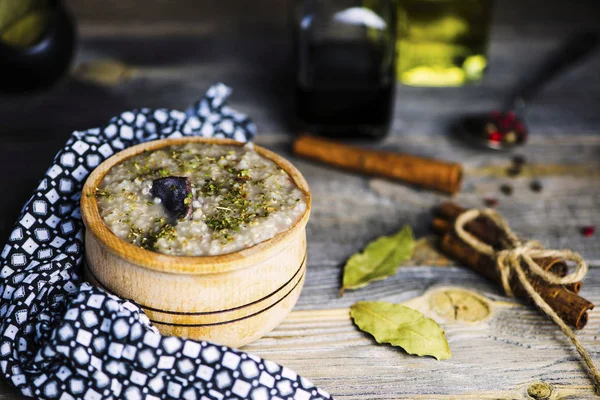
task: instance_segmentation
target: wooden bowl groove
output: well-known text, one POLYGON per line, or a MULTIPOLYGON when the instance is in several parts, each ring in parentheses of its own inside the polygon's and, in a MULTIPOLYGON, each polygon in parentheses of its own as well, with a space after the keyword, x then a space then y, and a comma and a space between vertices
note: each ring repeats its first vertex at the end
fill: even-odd
POLYGON ((194 142, 243 146, 243 144, 232 140, 190 137, 158 140, 131 147, 111 157, 94 170, 84 185, 81 201, 81 213, 86 229, 85 278, 110 293, 133 300, 143 308, 149 318, 162 333, 207 340, 231 346, 241 346, 257 339, 278 325, 293 307, 299 297, 304 281, 306 269, 306 238, 305 227, 310 214, 311 197, 308 185, 299 171, 289 162, 271 151, 255 146, 257 152, 285 170, 306 197, 307 209, 292 227, 268 240, 237 252, 214 256, 170 256, 142 249, 119 238, 110 231, 101 218, 95 198, 85 196, 99 186, 105 175, 113 166, 136 154, 168 146, 194 142))

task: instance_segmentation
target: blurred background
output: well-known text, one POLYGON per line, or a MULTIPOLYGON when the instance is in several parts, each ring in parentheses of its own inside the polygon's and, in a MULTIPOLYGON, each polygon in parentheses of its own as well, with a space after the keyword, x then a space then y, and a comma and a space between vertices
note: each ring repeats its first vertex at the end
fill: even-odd
MULTIPOLYGON (((199 98, 210 84, 221 81, 234 88, 231 106, 251 116, 259 128, 259 142, 267 143, 295 132, 294 88, 295 82, 294 32, 297 24, 296 3, 290 0, 249 1, 245 0, 213 1, 183 0, 68 0, 64 3, 77 27, 74 58, 65 76, 49 87, 37 90, 15 91, 0 94, 0 188, 5 194, 0 215, 0 240, 5 238, 21 206, 56 152, 73 131, 102 125, 111 117, 125 110, 140 107, 162 107, 184 109, 199 98)), ((390 131, 383 141, 402 150, 401 143, 406 140, 429 143, 419 151, 425 155, 436 155, 438 144, 445 147, 448 124, 459 116, 501 107, 508 90, 531 72, 532 68, 571 34, 586 31, 600 32, 600 3, 596 0, 496 0, 492 9, 486 73, 480 83, 449 87, 423 87, 398 84, 395 89, 390 131)), ((592 135, 600 133, 600 55, 597 51, 587 60, 574 66, 547 85, 528 108, 527 122, 532 140, 553 135, 592 135)), ((7 2, 21 0, 0 0, 0 12, 7 2)), ((9 77, 3 64, 0 71, 9 77)))

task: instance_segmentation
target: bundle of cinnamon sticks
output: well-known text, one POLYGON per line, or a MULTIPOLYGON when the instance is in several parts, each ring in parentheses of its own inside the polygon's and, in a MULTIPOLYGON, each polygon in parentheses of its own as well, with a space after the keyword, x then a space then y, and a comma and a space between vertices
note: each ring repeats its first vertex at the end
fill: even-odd
MULTIPOLYGON (((477 251, 458 237, 454 229, 456 218, 463 213, 465 209, 451 202, 445 202, 438 208, 433 223, 433 229, 441 235, 441 250, 450 257, 462 263, 474 271, 495 282, 500 284, 501 277, 494 258, 477 251)), ((592 303, 578 295, 581 288, 581 282, 565 285, 550 284, 529 273, 529 281, 544 300, 560 317, 563 321, 577 329, 581 329, 586 325, 588 318, 587 312, 595 307, 592 303)), ((485 216, 481 216, 466 224, 465 230, 484 243, 488 244, 498 251, 507 248, 507 240, 504 232, 497 227, 490 219, 485 216)), ((533 260, 544 269, 560 277, 564 277, 568 272, 567 264, 560 258, 550 257, 546 258, 533 260)), ((528 298, 527 293, 514 275, 509 282, 514 295, 524 298, 528 298)), ((527 272, 527 266, 523 264, 523 269, 527 272)))

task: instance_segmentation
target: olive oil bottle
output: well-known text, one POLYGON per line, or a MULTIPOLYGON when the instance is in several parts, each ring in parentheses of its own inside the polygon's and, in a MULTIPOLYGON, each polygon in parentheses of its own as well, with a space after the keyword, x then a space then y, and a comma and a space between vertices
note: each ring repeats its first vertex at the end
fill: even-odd
POLYGON ((480 81, 487 65, 486 53, 491 21, 492 0, 398 0, 397 78, 404 84, 418 86, 459 86, 466 83, 480 81))
POLYGON ((388 133, 392 117, 396 79, 395 69, 396 9, 394 0, 298 0, 296 4, 295 49, 295 111, 301 127, 300 131, 344 139, 380 139, 388 133))
POLYGON ((0 92, 15 92, 40 89, 51 85, 67 72, 74 53, 76 41, 75 25, 71 16, 59 0, 0 0, 0 92))

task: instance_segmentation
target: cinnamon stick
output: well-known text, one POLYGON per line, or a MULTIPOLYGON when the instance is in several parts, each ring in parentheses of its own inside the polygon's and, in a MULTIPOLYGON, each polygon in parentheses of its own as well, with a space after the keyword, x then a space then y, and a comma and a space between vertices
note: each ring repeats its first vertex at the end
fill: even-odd
POLYGON ((452 231, 453 227, 451 221, 445 219, 440 217, 435 217, 432 223, 432 226, 435 232, 442 235, 448 232, 452 231))
POLYGON ((294 143, 294 153, 305 157, 342 168, 356 171, 367 174, 381 176, 402 181, 418 186, 446 193, 453 194, 459 191, 462 181, 462 166, 459 164, 397 153, 357 148, 345 145, 332 141, 307 135, 303 135, 297 138, 294 143))
MULTIPOLYGON (((497 249, 501 249, 506 247, 504 232, 498 228, 495 224, 486 217, 481 216, 465 225, 465 230, 477 237, 485 243, 497 249)), ((438 216, 449 221, 451 225, 454 225, 455 221, 466 209, 452 202, 444 202, 436 210, 438 216)))
MULTIPOLYGON (((485 243, 493 247, 494 249, 499 250, 506 248, 507 243, 504 233, 490 220, 483 216, 481 216, 465 225, 465 230, 478 238, 485 243)), ((442 218, 448 221, 449 225, 453 227, 456 219, 461 214, 467 210, 452 202, 444 202, 437 210, 437 214, 442 218)), ((533 260, 542 265, 548 265, 549 270, 559 277, 563 277, 567 275, 568 271, 568 265, 560 258, 553 257, 551 258, 539 259, 533 260)), ((440 220, 436 223, 434 219, 434 229, 436 229, 435 224, 441 224, 440 220)))
MULTIPOLYGON (((533 259, 536 263, 546 270, 552 272, 555 276, 563 277, 567 275, 568 271, 567 265, 561 259, 552 257, 552 258, 533 259)), ((432 224, 434 230, 442 236, 447 233, 453 231, 454 223, 440 217, 435 217, 432 224)), ((570 290, 574 291, 575 293, 579 293, 581 286, 581 282, 578 282, 565 286, 570 290)), ((471 233, 479 237, 475 232, 481 231, 481 227, 476 224, 473 225, 474 229, 467 229, 471 233)), ((491 245, 491 243, 486 243, 491 245)))
MULTIPOLYGON (((595 308, 593 304, 562 285, 550 285, 531 275, 529 279, 534 288, 552 309, 568 324, 578 329, 582 329, 586 325, 588 318, 587 311, 595 308)), ((476 272, 495 282, 499 283, 501 279, 495 260, 488 256, 478 252, 465 243, 452 232, 448 232, 443 235, 441 243, 441 248, 444 253, 457 260, 476 272)), ((515 295, 522 297, 528 297, 517 278, 514 275, 509 283, 515 295)))
MULTIPOLYGON (((560 277, 565 277, 568 271, 566 265, 562 260, 555 258, 544 258, 540 259, 533 259, 543 269, 550 272, 560 277)), ((433 226, 437 233, 441 234, 442 238, 446 233, 453 232, 453 225, 445 219, 439 218, 435 218, 433 221, 433 226)), ((562 285, 565 289, 577 294, 580 292, 582 286, 581 282, 576 282, 574 283, 562 285)))

